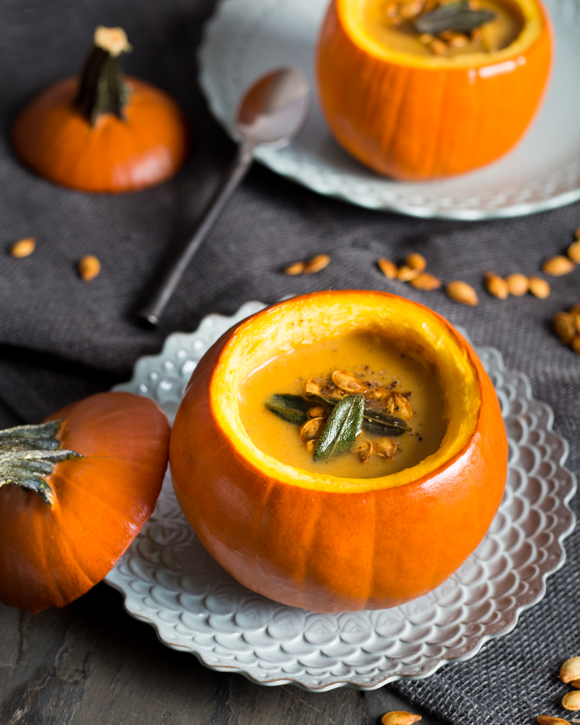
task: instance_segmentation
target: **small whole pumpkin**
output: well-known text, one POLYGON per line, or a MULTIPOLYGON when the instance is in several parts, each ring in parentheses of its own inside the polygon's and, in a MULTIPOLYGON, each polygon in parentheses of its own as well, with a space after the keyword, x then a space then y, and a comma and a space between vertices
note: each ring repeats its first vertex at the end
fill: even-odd
POLYGON ((338 291, 317 293, 284 301, 242 322, 223 336, 204 356, 194 372, 176 417, 170 441, 170 461, 175 491, 183 511, 209 553, 244 586, 278 602, 321 612, 335 612, 396 606, 431 591, 453 574, 481 542, 500 504, 507 474, 507 440, 498 400, 492 384, 474 350, 450 324, 434 312, 414 302, 385 293, 370 291, 338 291), (447 427, 440 449, 412 467, 382 477, 349 479, 304 470, 282 463, 258 448, 249 437, 240 418, 239 393, 244 380, 268 361, 297 347, 310 346, 315 357, 316 343, 353 331, 374 334, 427 361, 439 378, 446 406, 447 427))
POLYGON ((89 192, 128 192, 159 184, 174 175, 186 159, 189 132, 185 117, 176 103, 164 92, 140 80, 122 74, 120 64, 122 54, 132 49, 122 28, 107 28, 100 26, 95 31, 93 48, 87 58, 81 75, 64 79, 47 88, 32 100, 17 117, 13 127, 13 145, 17 156, 28 166, 43 177, 62 185, 89 192))
MULTIPOLYGON (((525 132, 540 104, 550 71, 552 52, 551 24, 540 0, 504 0, 521 18, 522 30, 507 47, 496 50, 454 56, 420 55, 394 49, 378 41, 369 30, 365 14, 366 0, 331 0, 318 37, 316 71, 319 99, 330 130, 340 145, 362 163, 380 174, 403 180, 420 181, 467 172, 494 161, 511 149, 525 132)), ((397 6, 396 1, 381 7, 397 6)))
POLYGON ((54 606, 64 606, 86 592, 105 577, 139 532, 153 511, 166 470, 170 426, 163 411, 152 400, 128 393, 115 392, 98 394, 68 406, 49 417, 45 423, 0 431, 0 598, 4 604, 35 612, 54 606))

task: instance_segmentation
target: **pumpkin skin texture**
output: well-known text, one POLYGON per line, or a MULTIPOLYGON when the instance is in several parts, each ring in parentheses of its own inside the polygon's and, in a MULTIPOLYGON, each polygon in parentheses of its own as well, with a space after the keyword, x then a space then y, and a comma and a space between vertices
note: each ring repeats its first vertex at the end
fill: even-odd
POLYGON ((487 531, 502 498, 507 472, 507 438, 494 388, 471 346, 442 317, 418 304, 386 293, 365 291, 319 292, 283 302, 244 321, 225 335, 208 351, 194 372, 174 424, 170 444, 170 461, 175 490, 183 511, 207 550, 225 569, 247 588, 284 604, 322 612, 349 611, 396 606, 431 591, 448 578, 476 548, 487 531), (449 408, 448 427, 440 450, 412 468, 382 478, 345 480, 322 474, 318 476, 280 463, 257 449, 246 434, 239 417, 237 389, 251 371, 280 351, 355 329, 372 331, 397 341, 397 346, 425 356, 437 369, 449 408))
POLYGON ((54 84, 31 101, 18 118, 13 129, 13 143, 16 154, 25 164, 42 176, 61 185, 89 192, 118 192, 133 191, 158 184, 173 176, 183 163, 187 152, 187 135, 184 117, 177 105, 166 94, 144 82, 133 78, 126 79, 131 91, 131 97, 125 111, 126 121, 111 114, 102 114, 93 128, 73 104, 79 82, 77 77, 71 77, 54 84))
POLYGON ((122 28, 98 27, 95 32, 94 45, 79 76, 64 79, 47 88, 32 100, 19 115, 13 126, 13 147, 19 159, 40 175, 62 185, 87 192, 119 192, 134 191, 161 183, 175 174, 186 158, 189 132, 185 117, 176 103, 162 91, 142 81, 122 75, 120 56, 132 49, 122 28))
POLYGON ((45 479, 54 492, 54 503, 50 506, 34 491, 26 490, 17 485, 5 485, 0 488, 0 598, 4 604, 35 612, 54 606, 64 606, 89 590, 109 572, 139 532, 153 511, 165 475, 170 427, 165 414, 153 401, 136 395, 115 392, 98 394, 68 406, 50 416, 47 420, 64 419, 57 435, 62 447, 76 452, 83 457, 57 463, 53 473, 45 479))
POLYGON ((320 103, 332 134, 343 148, 364 164, 380 174, 403 180, 418 181, 464 173, 492 162, 510 150, 522 136, 540 104, 549 75, 552 53, 552 35, 549 20, 541 4, 535 0, 516 0, 526 19, 524 29, 516 41, 503 50, 449 58, 424 57, 389 50, 367 35, 359 22, 353 19, 362 0, 332 0, 323 23, 317 46, 317 81, 320 103))

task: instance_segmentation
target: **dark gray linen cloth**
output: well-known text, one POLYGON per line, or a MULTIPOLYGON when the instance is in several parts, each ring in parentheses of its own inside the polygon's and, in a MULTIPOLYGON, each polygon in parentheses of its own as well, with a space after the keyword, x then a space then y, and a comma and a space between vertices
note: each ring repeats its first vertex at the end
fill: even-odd
MULTIPOLYGON (((535 396, 554 407, 556 430, 570 442, 569 468, 579 471, 579 426, 580 358, 560 343, 551 330, 552 315, 580 300, 580 269, 562 278, 552 278, 553 294, 543 302, 531 296, 498 301, 483 291, 484 271, 537 273, 543 259, 566 249, 580 220, 580 204, 526 218, 478 223, 420 220, 365 210, 314 194, 256 165, 238 191, 182 281, 157 332, 139 328, 134 314, 148 297, 175 244, 180 241, 203 208, 235 148, 209 114, 196 84, 196 52, 204 22, 213 10, 213 0, 89 0, 26 0, 4 0, 0 12, 0 99, 2 127, 0 138, 0 397, 26 420, 36 421, 62 405, 130 377, 133 364, 140 355, 157 353, 169 332, 194 330, 204 315, 213 312, 229 315, 250 298, 270 303, 283 296, 321 289, 357 288, 387 290, 424 303, 467 329, 474 343, 498 347, 508 367, 528 373, 535 396), (187 165, 175 179, 155 189, 121 196, 91 195, 60 188, 32 174, 15 160, 9 144, 10 125, 19 109, 39 88, 79 69, 96 24, 123 25, 135 49, 125 62, 126 70, 165 89, 182 104, 194 128, 194 147, 187 165), (457 277, 473 284, 480 296, 480 306, 471 309, 451 302, 442 290, 425 293, 383 277, 374 263, 381 255, 400 262, 410 250, 423 253, 431 271, 446 282, 457 277), (331 254, 331 264, 317 276, 287 277, 281 272, 287 263, 322 252, 331 254), (89 252, 102 260, 102 274, 90 283, 81 282, 75 270, 78 259, 89 252), (37 238, 37 250, 27 259, 12 259, 7 250, 12 241, 29 236, 37 238)), ((472 661, 447 666, 425 681, 398 683, 392 686, 441 720, 463 725, 526 723, 542 712, 563 716, 558 700, 566 690, 555 676, 561 661, 580 652, 579 581, 580 533, 567 540, 568 561, 563 569, 548 580, 545 600, 524 615, 513 633, 488 643, 472 661)))

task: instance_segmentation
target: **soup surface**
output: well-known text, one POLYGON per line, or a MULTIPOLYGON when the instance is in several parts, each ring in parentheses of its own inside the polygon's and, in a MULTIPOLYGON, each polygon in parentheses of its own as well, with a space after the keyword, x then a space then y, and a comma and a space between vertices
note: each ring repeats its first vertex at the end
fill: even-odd
POLYGON ((382 45, 397 51, 417 55, 431 56, 435 54, 447 57, 500 50, 507 47, 516 40, 524 26, 524 19, 516 5, 506 0, 477 0, 478 9, 492 11, 496 18, 484 24, 476 33, 463 35, 454 33, 455 40, 450 36, 450 41, 441 43, 441 39, 422 36, 414 30, 410 22, 403 22, 395 27, 388 16, 388 8, 394 4, 384 0, 368 0, 363 8, 363 21, 370 34, 382 45))
POLYGON ((376 335, 353 332, 310 345, 305 345, 272 359, 252 373, 242 384, 239 399, 241 420, 250 438, 259 449, 283 463, 315 473, 346 478, 370 478, 388 475, 415 465, 439 449, 446 430, 444 397, 435 373, 427 364, 376 335), (406 429, 401 435, 392 435, 392 427, 383 428, 365 424, 362 432, 347 452, 314 460, 315 447, 334 405, 323 405, 311 392, 319 390, 324 397, 335 393, 339 400, 351 394, 350 385, 364 391, 365 414, 384 413, 397 417, 406 429), (304 400, 304 420, 289 422, 279 417, 267 407, 278 396, 302 396, 304 400), (342 390, 335 385, 335 379, 343 386, 342 390))

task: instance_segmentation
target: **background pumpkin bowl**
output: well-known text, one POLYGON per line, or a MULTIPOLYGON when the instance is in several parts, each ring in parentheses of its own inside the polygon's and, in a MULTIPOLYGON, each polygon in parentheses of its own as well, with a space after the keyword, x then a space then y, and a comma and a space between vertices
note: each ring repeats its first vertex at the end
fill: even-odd
POLYGON ((522 32, 510 46, 499 51, 449 58, 411 55, 392 51, 382 46, 368 33, 361 19, 361 7, 366 0, 331 0, 317 43, 317 83, 320 103, 330 129, 341 146, 361 162, 380 174, 404 180, 426 180, 464 173, 490 163, 506 153, 519 141, 537 111, 545 90, 552 60, 552 33, 550 21, 540 0, 511 0, 521 11, 525 21, 522 32))
POLYGON ((385 293, 348 291, 317 293, 281 303, 240 324, 212 347, 196 369, 177 415, 170 442, 170 460, 176 494, 186 516, 210 554, 243 585, 278 602, 323 612, 392 607, 430 591, 451 575, 481 542, 499 506, 506 478, 507 445, 500 409, 492 384, 469 344, 442 317, 418 304, 385 293), (278 348, 362 327, 395 335, 399 345, 422 352, 438 369, 449 403, 450 416, 447 434, 439 451, 414 468, 380 479, 344 481, 327 476, 313 476, 284 465, 257 450, 243 430, 237 408, 237 388, 245 375, 278 348), (338 320, 329 326, 324 320, 338 320))

